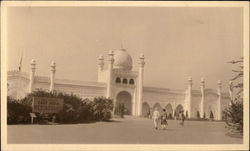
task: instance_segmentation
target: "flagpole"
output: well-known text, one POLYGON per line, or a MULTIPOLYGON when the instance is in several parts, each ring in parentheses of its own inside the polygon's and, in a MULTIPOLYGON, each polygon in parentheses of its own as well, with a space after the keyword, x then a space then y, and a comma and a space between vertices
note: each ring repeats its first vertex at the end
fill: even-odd
POLYGON ((22 51, 20 60, 19 64, 18 71, 21 72, 22 65, 23 53, 22 51))

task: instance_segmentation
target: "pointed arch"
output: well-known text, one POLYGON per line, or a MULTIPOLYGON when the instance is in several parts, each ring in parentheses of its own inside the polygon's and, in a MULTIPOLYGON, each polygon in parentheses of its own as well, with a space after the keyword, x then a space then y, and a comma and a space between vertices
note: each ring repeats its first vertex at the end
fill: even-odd
POLYGON ((150 111, 150 107, 148 103, 146 102, 145 101, 142 105, 142 115, 143 117, 147 117, 151 114, 150 111))
POLYGON ((183 112, 184 110, 184 109, 182 105, 183 104, 179 104, 176 108, 175 111, 176 117, 179 117, 182 110, 183 112))
POLYGON ((169 117, 170 117, 174 116, 172 115, 173 113, 173 109, 171 104, 167 104, 165 108, 167 113, 169 117))
POLYGON ((156 107, 158 111, 161 111, 162 109, 161 105, 159 103, 155 103, 153 107, 153 111, 157 110, 156 109, 156 107))
POLYGON ((122 91, 118 93, 116 97, 115 109, 115 113, 118 114, 119 114, 119 112, 122 105, 124 108, 124 114, 127 115, 131 115, 132 113, 132 96, 129 92, 125 91, 122 91))
POLYGON ((125 77, 122 82, 123 84, 127 84, 128 82, 128 81, 125 77))
POLYGON ((121 81, 120 77, 117 77, 116 79, 116 83, 121 83, 121 81))
POLYGON ((130 79, 129 82, 129 84, 134 85, 135 84, 134 79, 130 79))

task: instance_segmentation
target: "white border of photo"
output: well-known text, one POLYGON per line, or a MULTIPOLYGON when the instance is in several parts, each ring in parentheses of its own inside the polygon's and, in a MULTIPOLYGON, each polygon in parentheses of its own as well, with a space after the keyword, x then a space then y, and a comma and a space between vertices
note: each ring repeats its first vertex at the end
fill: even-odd
POLYGON ((194 2, 182 1, 175 1, 177 2, 170 1, 166 2, 162 1, 147 1, 143 2, 139 1, 74 1, 9 1, 2 1, 1 4, 1 149, 5 151, 14 151, 18 150, 29 151, 27 150, 38 151, 45 150, 62 151, 93 150, 139 150, 143 151, 148 150, 155 150, 159 151, 164 150, 248 150, 249 148, 249 103, 249 2, 204 2, 198 1, 194 2), (45 7, 60 7, 64 6, 77 7, 85 6, 89 7, 98 6, 110 6, 117 7, 121 6, 138 7, 239 7, 243 8, 244 12, 244 57, 244 127, 243 144, 212 144, 208 145, 192 144, 187 145, 185 144, 168 144, 164 145, 148 144, 139 144, 141 145, 133 144, 73 144, 7 144, 7 75, 7 27, 8 29, 7 20, 7 9, 10 7, 25 7, 23 6, 30 7, 40 6, 45 7))

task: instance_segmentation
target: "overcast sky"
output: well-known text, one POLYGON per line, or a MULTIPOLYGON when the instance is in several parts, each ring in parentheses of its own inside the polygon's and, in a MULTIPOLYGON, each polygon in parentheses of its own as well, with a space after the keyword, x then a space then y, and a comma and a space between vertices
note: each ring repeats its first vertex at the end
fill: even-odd
POLYGON ((133 59, 133 70, 138 70, 138 57, 140 53, 144 53, 146 58, 145 71, 145 86, 161 87, 175 89, 187 89, 187 77, 192 75, 193 81, 194 89, 199 89, 200 78, 204 76, 206 83, 206 87, 216 89, 218 80, 222 80, 224 92, 228 90, 228 81, 234 75, 231 71, 233 66, 226 62, 233 59, 237 59, 243 55, 243 34, 242 27, 243 23, 242 8, 200 8, 146 7, 73 7, 48 7, 40 8, 36 7, 30 8, 8 8, 8 70, 12 70, 17 69, 22 52, 23 52, 22 70, 29 73, 29 63, 32 58, 37 61, 37 75, 49 76, 51 60, 54 60, 57 64, 56 78, 60 78, 85 81, 97 81, 97 66, 99 54, 103 54, 107 58, 108 50, 121 48, 121 44, 131 55, 133 59))

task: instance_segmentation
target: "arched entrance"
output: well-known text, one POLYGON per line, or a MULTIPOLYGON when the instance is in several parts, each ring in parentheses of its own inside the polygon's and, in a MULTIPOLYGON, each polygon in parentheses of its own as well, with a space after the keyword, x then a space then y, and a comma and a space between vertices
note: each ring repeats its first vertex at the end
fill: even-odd
POLYGON ((124 106, 124 114, 127 115, 131 115, 132 113, 132 96, 126 91, 123 91, 119 92, 116 98, 115 109, 115 114, 120 114, 118 113, 119 109, 120 106, 124 106))
POLYGON ((184 111, 184 109, 182 105, 180 103, 176 108, 175 113, 177 118, 178 116, 179 118, 181 111, 184 111))
POLYGON ((151 111, 155 111, 156 109, 157 108, 159 112, 163 109, 162 108, 159 103, 155 103, 153 107, 153 110, 151 111))
POLYGON ((142 116, 144 117, 148 117, 150 114, 150 107, 148 103, 146 102, 144 102, 142 106, 142 116))
POLYGON ((173 115, 173 109, 171 105, 172 104, 167 104, 166 109, 167 114, 169 118, 172 118, 173 117, 172 113, 173 115))
POLYGON ((213 105, 209 105, 209 106, 206 112, 206 117, 210 119, 214 119, 212 120, 217 119, 217 113, 213 105))

